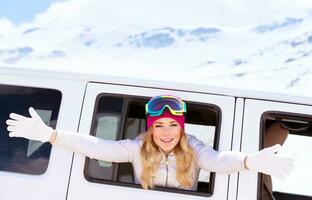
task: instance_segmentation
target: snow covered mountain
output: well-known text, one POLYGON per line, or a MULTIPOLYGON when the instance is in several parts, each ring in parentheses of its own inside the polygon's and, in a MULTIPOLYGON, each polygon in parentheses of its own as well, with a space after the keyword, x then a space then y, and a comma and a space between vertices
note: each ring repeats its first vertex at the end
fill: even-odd
MULTIPOLYGON (((192 13, 195 17, 182 19, 181 13, 171 18, 169 10, 165 10, 166 16, 157 15, 150 10, 144 11, 139 7, 126 16, 122 11, 118 12, 122 17, 112 14, 108 8, 103 10, 97 8, 95 1, 87 5, 81 1, 75 4, 79 12, 71 14, 66 13, 71 1, 55 3, 46 13, 38 15, 34 22, 20 25, 15 25, 6 19, 0 19, 0 66, 8 66, 38 68, 45 68, 51 70, 58 70, 102 73, 110 75, 127 76, 139 78, 152 78, 158 80, 169 80, 185 82, 192 82, 210 85, 276 92, 307 96, 312 96, 312 92, 308 92, 312 85, 312 3, 310 9, 303 6, 306 12, 298 12, 301 8, 295 13, 285 14, 263 20, 249 21, 241 26, 240 21, 249 20, 241 17, 235 21, 225 14, 224 20, 210 7, 211 16, 203 9, 197 8, 199 13, 192 13), (91 9, 95 12, 82 17, 79 14, 91 9), (134 12, 148 14, 146 20, 134 12), (131 14, 135 15, 132 20, 123 19, 131 14), (218 22, 213 24, 212 16, 218 22)), ((184 3, 184 11, 193 4, 184 3)))

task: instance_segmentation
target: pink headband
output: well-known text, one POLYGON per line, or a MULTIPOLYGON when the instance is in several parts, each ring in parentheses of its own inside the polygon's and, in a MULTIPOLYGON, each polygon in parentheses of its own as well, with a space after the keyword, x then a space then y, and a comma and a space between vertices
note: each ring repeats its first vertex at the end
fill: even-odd
POLYGON ((181 116, 173 115, 167 110, 165 110, 165 111, 162 115, 158 116, 149 116, 148 114, 147 119, 147 129, 153 125, 155 121, 161 118, 171 118, 177 121, 181 127, 183 129, 184 129, 185 117, 184 115, 181 116))

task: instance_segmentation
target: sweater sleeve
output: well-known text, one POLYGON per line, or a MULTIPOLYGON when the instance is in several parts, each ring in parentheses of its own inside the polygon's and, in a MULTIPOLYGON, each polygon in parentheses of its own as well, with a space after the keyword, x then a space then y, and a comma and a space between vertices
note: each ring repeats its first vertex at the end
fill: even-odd
POLYGON ((204 170, 213 172, 230 173, 245 170, 244 165, 244 159, 246 155, 245 153, 232 151, 225 151, 219 152, 215 150, 210 146, 206 146, 203 142, 199 140, 194 136, 192 136, 188 135, 188 142, 191 147, 195 150, 197 158, 197 163, 198 167, 204 170))
POLYGON ((138 141, 128 139, 116 141, 109 140, 105 140, 97 137, 85 134, 78 133, 65 131, 61 130, 57 130, 57 135, 56 139, 53 144, 55 146, 59 146, 74 152, 82 154, 90 158, 104 161, 113 162, 132 162, 134 158, 134 155, 139 146, 138 141))

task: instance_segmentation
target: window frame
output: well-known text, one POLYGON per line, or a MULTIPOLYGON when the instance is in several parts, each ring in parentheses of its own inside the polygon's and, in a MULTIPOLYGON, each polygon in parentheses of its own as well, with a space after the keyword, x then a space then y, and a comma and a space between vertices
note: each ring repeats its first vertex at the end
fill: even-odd
MULTIPOLYGON (((268 110, 264 112, 263 112, 260 118, 260 124, 259 145, 259 150, 263 149, 263 145, 265 129, 265 123, 268 118, 282 119, 297 120, 301 121, 312 122, 312 115, 297 113, 280 111, 272 110, 268 110)), ((297 194, 282 192, 276 192, 272 191, 274 195, 275 194, 279 195, 283 197, 287 197, 287 199, 306 200, 312 200, 312 196, 303 195, 301 194, 297 194)), ((257 199, 259 200, 261 199, 262 189, 263 189, 261 185, 262 185, 263 180, 262 179, 261 173, 258 173, 257 190, 257 199)), ((310 137, 312 138, 312 133, 310 137)))
MULTIPOLYGON (((59 89, 49 88, 34 86, 22 85, 4 84, 0 83, 1 88, 2 87, 8 87, 15 88, 18 90, 23 90, 27 89, 35 92, 34 94, 37 95, 40 93, 40 95, 53 96, 58 96, 57 100, 51 101, 51 103, 53 103, 51 111, 51 117, 49 122, 49 126, 55 129, 59 115, 59 113, 61 106, 63 98, 63 93, 59 89)), ((49 151, 47 155, 47 164, 43 167, 39 168, 43 170, 37 170, 34 172, 29 172, 26 170, 14 170, 16 171, 8 170, 0 170, 0 172, 17 173, 15 174, 33 175, 38 176, 43 175, 46 173, 50 163, 51 154, 52 150, 52 145, 48 143, 47 144, 43 143, 41 144, 44 145, 48 145, 50 146, 48 151, 49 151)), ((10 93, 10 95, 14 96, 19 95, 16 93, 10 93)), ((32 96, 33 94, 29 94, 29 98, 34 99, 32 98, 37 98, 32 96)), ((30 141, 29 139, 21 138, 19 138, 28 142, 30 141)), ((31 104, 34 104, 38 102, 30 100, 31 104)), ((23 165, 24 163, 20 164, 23 165)), ((14 139, 16 138, 11 138, 14 139)))
MULTIPOLYGON (((103 92, 96 95, 92 116, 90 132, 90 135, 95 136, 96 124, 96 116, 99 106, 100 99, 104 97, 110 97, 121 98, 123 101, 120 118, 121 117, 120 124, 118 128, 117 140, 122 140, 125 133, 126 123, 129 109, 129 102, 131 102, 131 99, 139 100, 143 100, 147 102, 150 97, 148 96, 131 95, 123 94, 111 93, 103 92)), ((209 107, 209 110, 216 113, 216 121, 214 137, 213 147, 217 152, 219 149, 219 145, 221 129, 222 119, 222 112, 221 108, 217 105, 209 103, 198 102, 194 101, 184 101, 187 105, 209 107)), ((159 186, 155 186, 153 190, 157 191, 168 192, 206 197, 210 197, 214 194, 215 178, 216 172, 210 172, 210 175, 208 187, 208 193, 181 189, 163 187, 159 186)), ((91 177, 87 174, 87 170, 89 163, 90 158, 86 158, 84 163, 83 174, 86 180, 90 182, 110 185, 126 187, 142 189, 141 184, 130 183, 101 179, 91 177)), ((118 174, 118 164, 116 170, 114 175, 118 174)), ((112 164, 115 165, 115 163, 112 164)))

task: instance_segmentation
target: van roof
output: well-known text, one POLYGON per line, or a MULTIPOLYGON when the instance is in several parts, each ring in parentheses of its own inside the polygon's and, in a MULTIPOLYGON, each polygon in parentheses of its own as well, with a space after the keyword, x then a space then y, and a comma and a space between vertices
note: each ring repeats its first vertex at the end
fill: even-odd
POLYGON ((89 82, 107 83, 111 84, 132 86, 136 86, 150 88, 155 88, 194 92, 198 93, 209 94, 216 94, 224 96, 237 97, 255 99, 262 100, 266 100, 289 103, 295 103, 307 105, 312 105, 312 97, 306 96, 298 96, 275 93, 266 92, 253 90, 244 90, 229 88, 224 88, 206 85, 193 84, 187 83, 165 81, 142 79, 137 79, 125 77, 109 76, 102 74, 83 73, 77 72, 71 72, 50 70, 32 69, 27 68, 7 67, 0 67, 0 75, 23 75, 48 78, 73 80, 89 82))

